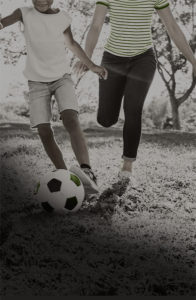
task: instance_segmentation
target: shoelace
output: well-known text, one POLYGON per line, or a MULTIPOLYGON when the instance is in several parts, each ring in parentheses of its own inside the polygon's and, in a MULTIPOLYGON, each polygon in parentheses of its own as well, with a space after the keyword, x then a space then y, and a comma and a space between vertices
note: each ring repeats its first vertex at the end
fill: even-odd
POLYGON ((83 169, 83 170, 90 178, 92 180, 96 183, 97 183, 97 180, 94 174, 90 169, 84 168, 83 169))

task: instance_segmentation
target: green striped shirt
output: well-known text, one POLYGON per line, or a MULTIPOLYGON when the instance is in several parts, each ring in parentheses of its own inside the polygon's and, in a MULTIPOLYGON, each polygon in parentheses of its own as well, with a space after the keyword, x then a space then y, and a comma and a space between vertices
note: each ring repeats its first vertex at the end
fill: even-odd
POLYGON ((169 4, 168 0, 103 0, 95 3, 107 6, 109 10, 111 28, 110 35, 107 42, 105 46, 105 50, 115 55, 129 57, 137 55, 143 53, 148 49, 152 47, 152 37, 151 30, 152 18, 154 9, 162 9, 168 6, 169 4))

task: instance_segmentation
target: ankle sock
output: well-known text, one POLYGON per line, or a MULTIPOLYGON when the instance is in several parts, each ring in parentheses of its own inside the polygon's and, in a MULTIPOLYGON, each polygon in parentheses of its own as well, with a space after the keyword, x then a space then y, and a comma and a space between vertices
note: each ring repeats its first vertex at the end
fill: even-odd
POLYGON ((86 168, 91 169, 91 167, 87 164, 81 164, 80 167, 82 168, 86 168))

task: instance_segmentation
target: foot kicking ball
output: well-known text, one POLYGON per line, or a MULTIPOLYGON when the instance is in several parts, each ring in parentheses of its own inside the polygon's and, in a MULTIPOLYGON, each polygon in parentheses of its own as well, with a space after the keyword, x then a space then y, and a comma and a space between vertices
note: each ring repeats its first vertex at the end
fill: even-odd
POLYGON ((78 176, 67 170, 61 169, 54 171, 47 174, 42 178, 38 184, 36 194, 37 199, 40 201, 43 208, 48 211, 56 211, 75 212, 80 209, 85 196, 84 188, 82 183, 78 176))

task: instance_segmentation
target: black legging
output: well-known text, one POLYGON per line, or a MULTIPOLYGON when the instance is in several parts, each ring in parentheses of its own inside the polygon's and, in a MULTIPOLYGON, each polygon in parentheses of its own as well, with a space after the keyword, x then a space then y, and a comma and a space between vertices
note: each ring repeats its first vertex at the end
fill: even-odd
POLYGON ((133 57, 119 57, 108 52, 104 52, 102 61, 102 65, 108 70, 108 79, 106 80, 100 79, 99 84, 99 104, 97 120, 102 126, 107 127, 111 126, 117 122, 118 120, 121 104, 124 95, 124 109, 125 119, 123 131, 124 148, 123 149, 123 158, 125 159, 134 161, 136 159, 141 133, 142 111, 145 99, 152 81, 156 68, 156 61, 153 49, 151 48, 144 53, 133 57))

